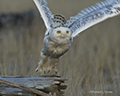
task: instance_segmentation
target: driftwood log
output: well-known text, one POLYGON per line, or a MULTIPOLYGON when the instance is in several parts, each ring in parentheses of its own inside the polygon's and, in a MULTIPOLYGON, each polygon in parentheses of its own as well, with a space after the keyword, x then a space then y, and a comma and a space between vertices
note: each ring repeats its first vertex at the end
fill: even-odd
POLYGON ((42 76, 26 77, 12 77, 0 76, 0 96, 9 96, 7 95, 15 96, 13 95, 22 96, 64 96, 64 92, 67 87, 67 79, 62 78, 58 76, 42 76))

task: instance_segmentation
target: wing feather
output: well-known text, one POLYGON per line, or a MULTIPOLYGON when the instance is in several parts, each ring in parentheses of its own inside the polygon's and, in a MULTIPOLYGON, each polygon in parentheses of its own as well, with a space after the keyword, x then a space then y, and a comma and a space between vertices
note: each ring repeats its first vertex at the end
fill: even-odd
POLYGON ((120 14, 120 0, 104 0, 106 1, 102 1, 98 3, 96 3, 96 5, 90 7, 85 9, 79 13, 75 16, 70 18, 65 25, 66 26, 70 28, 73 33, 72 34, 73 37, 76 37, 78 34, 92 26, 98 23, 103 21, 108 18, 113 17, 119 14, 120 14))
POLYGON ((35 3, 38 9, 45 24, 46 28, 51 28, 52 26, 52 20, 53 16, 47 5, 47 4, 46 0, 33 0, 35 3))

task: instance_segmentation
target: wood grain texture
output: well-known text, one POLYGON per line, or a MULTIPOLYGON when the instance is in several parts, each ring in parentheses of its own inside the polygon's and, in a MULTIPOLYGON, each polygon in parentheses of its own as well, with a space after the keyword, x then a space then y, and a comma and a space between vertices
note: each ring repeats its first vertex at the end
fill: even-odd
POLYGON ((32 96, 36 94, 42 96, 63 96, 64 92, 63 89, 64 91, 67 87, 67 85, 65 85, 65 84, 67 80, 68 79, 60 78, 62 77, 50 76, 46 76, 30 77, 10 77, 0 76, 0 94, 5 95, 27 95, 25 96, 29 95, 33 95, 32 96), (55 94, 57 95, 54 95, 55 94))

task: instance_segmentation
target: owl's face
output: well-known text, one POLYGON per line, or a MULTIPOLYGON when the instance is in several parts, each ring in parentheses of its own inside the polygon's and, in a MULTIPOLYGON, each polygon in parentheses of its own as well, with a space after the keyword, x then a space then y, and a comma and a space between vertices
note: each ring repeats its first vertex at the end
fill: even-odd
POLYGON ((70 29, 66 27, 59 27, 54 29, 53 29, 50 35, 51 40, 52 40, 57 43, 59 44, 63 44, 70 43, 70 41, 72 38, 71 37, 72 33, 70 29))

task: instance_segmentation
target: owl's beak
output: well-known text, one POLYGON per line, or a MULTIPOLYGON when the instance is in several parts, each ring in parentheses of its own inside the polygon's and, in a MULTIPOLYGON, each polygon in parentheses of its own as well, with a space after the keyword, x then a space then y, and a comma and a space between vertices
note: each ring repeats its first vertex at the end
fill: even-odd
POLYGON ((63 35, 62 34, 62 38, 65 38, 67 36, 63 35))

